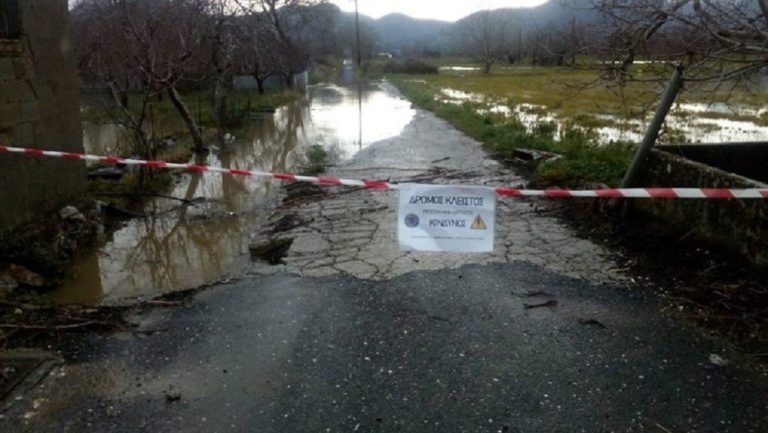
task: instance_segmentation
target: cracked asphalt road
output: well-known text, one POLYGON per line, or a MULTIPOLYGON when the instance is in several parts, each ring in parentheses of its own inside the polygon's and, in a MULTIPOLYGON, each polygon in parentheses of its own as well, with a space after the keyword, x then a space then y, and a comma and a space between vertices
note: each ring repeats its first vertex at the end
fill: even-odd
MULTIPOLYGON (((638 290, 616 268, 608 251, 576 235, 527 201, 502 201, 499 208, 496 252, 481 255, 400 253, 394 241, 394 196, 390 193, 334 190, 322 200, 284 207, 273 218, 294 214, 304 223, 278 235, 295 239, 283 266, 268 269, 257 265, 245 279, 200 291, 178 308, 140 307, 130 314, 138 329, 107 336, 90 337, 73 350, 73 361, 59 369, 0 418, 0 431, 28 432, 426 432, 768 432, 768 373, 735 357, 725 343, 667 313, 653 293, 638 290), (714 353, 730 361, 718 367, 709 360, 714 353)), ((399 167, 396 180, 497 185, 520 182, 518 175, 487 158, 478 145, 429 113, 418 111, 416 118, 399 137, 375 144, 332 172, 376 179, 392 175, 391 167, 399 167)))
MULTIPOLYGON (((366 279, 382 280, 414 271, 453 268, 468 264, 506 263, 516 260, 524 260, 567 275, 595 282, 621 281, 625 278, 618 272, 607 251, 592 242, 578 237, 557 219, 538 208, 536 201, 521 199, 501 199, 497 206, 496 250, 489 254, 438 254, 399 251, 396 235, 397 194, 393 192, 325 188, 330 193, 323 200, 301 201, 299 205, 280 208, 271 219, 276 222, 288 215, 303 223, 270 239, 293 239, 293 244, 284 260, 289 268, 308 276, 326 276, 343 273, 366 279)), ((418 109, 414 119, 398 136, 375 144, 359 152, 352 160, 331 169, 330 176, 372 179, 388 179, 398 182, 483 185, 490 186, 520 185, 525 181, 513 170, 498 163, 482 151, 480 144, 429 112, 418 109)), ((268 241, 264 236, 255 240, 255 244, 268 241)), ((390 92, 397 91, 385 85, 390 92)))

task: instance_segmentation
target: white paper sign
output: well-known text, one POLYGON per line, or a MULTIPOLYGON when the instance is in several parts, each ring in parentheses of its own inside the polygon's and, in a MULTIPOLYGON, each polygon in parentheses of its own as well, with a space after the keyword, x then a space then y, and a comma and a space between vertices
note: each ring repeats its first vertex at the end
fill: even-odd
POLYGON ((411 184, 401 184, 399 192, 398 234, 400 249, 408 251, 472 252, 492 252, 494 247, 496 196, 494 189, 482 187, 446 186, 411 184))

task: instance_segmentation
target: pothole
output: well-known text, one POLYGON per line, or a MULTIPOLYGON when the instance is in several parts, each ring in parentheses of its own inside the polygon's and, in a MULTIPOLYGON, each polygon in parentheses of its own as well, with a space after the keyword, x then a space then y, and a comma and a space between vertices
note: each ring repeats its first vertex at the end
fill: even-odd
POLYGON ((264 261, 274 266, 280 264, 284 264, 283 259, 287 256, 288 252, 294 241, 294 238, 278 238, 276 239, 271 239, 265 242, 251 244, 249 247, 252 259, 264 261))

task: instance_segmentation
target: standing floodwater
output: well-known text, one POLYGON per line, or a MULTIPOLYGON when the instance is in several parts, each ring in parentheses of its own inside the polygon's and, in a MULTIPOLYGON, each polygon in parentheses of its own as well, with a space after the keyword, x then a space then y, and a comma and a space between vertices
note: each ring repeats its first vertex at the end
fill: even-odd
MULTIPOLYGON (((195 203, 190 205, 179 200, 155 199, 144 210, 145 217, 127 221, 96 251, 78 260, 69 277, 52 295, 58 302, 117 304, 170 291, 196 287, 218 281, 226 275, 243 269, 249 262, 248 244, 251 237, 265 221, 282 194, 280 185, 268 180, 196 173, 180 176, 167 195, 195 203)), ((306 162, 306 153, 312 145, 321 145, 328 152, 331 163, 346 160, 372 143, 398 135, 412 119, 415 112, 406 101, 381 83, 349 86, 325 85, 311 87, 307 95, 277 110, 275 114, 252 122, 246 135, 220 150, 215 150, 205 157, 195 159, 193 163, 234 168, 296 173, 306 162)), ((86 135, 90 153, 114 146, 109 140, 120 141, 119 129, 106 125, 99 127, 89 126, 86 135)))

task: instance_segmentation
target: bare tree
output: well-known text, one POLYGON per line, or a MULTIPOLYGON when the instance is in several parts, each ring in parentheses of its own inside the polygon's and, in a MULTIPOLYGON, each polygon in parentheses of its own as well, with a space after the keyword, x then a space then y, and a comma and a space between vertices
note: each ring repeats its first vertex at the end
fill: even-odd
POLYGON ((240 37, 243 42, 238 46, 235 58, 237 63, 237 70, 241 73, 252 76, 256 81, 259 94, 265 94, 265 84, 268 79, 281 71, 283 65, 281 45, 276 35, 265 22, 265 18, 258 14, 251 14, 243 17, 239 29, 240 37))
MULTIPOLYGON (((607 78, 616 80, 620 83, 640 79, 632 74, 632 67, 639 59, 655 61, 669 66, 673 73, 664 96, 633 164, 623 183, 624 187, 631 185, 647 152, 653 147, 662 124, 684 84, 695 85, 710 92, 725 88, 730 91, 747 82, 751 76, 768 66, 768 2, 764 0, 595 0, 595 7, 610 20, 609 32, 606 37, 607 44, 595 52, 608 56, 607 78)), ((663 79, 663 76, 647 78, 647 71, 642 80, 663 79)))
POLYGON ((116 121, 124 125, 130 132, 137 150, 146 155, 152 155, 151 144, 146 132, 153 91, 148 88, 143 88, 140 72, 125 53, 124 36, 114 24, 120 20, 120 11, 116 2, 98 1, 81 1, 72 11, 73 33, 80 70, 85 81, 104 84, 113 100, 114 107, 118 108, 117 112, 110 111, 116 121), (131 106, 129 94, 143 90, 139 105, 131 106))
POLYGON ((268 45, 268 52, 273 53, 275 48, 280 54, 278 72, 285 76, 288 87, 292 86, 292 77, 298 72, 307 67, 309 60, 309 55, 300 39, 302 32, 314 18, 318 10, 317 6, 326 2, 324 0, 236 0, 242 12, 255 18, 249 22, 260 27, 258 34, 260 40, 268 45))
POLYGON ((204 4, 202 0, 82 0, 75 10, 75 35, 80 55, 81 67, 90 75, 106 84, 123 114, 123 118, 133 132, 145 156, 154 157, 156 144, 146 137, 145 125, 154 100, 167 94, 187 126, 196 151, 205 150, 200 128, 192 116, 177 87, 186 80, 198 80, 204 75, 199 62, 204 46, 204 4), (130 93, 140 95, 139 109, 130 104, 130 93))
POLYGON ((512 40, 510 22, 502 15, 496 14, 492 11, 483 11, 472 16, 460 24, 457 35, 458 41, 461 51, 483 64, 483 73, 489 74, 493 65, 500 60, 505 58, 508 52, 508 46, 512 40))
POLYGON ((241 47, 250 42, 240 30, 238 10, 229 0, 204 0, 205 26, 203 30, 207 37, 210 66, 207 71, 213 83, 213 115, 219 138, 219 142, 223 143, 224 128, 228 122, 227 102, 233 76, 238 66, 237 56, 245 54, 241 47))
POLYGON ((767 0, 731 0, 727 1, 711 0, 596 0, 596 6, 611 22, 607 46, 603 47, 603 52, 613 61, 611 66, 619 79, 632 79, 631 67, 639 58, 677 65, 685 70, 684 79, 689 82, 722 81, 734 78, 744 78, 768 65, 768 21, 764 12, 768 9, 767 0))
MULTIPOLYGON (((544 26, 536 25, 529 34, 528 47, 533 65, 562 66, 576 66, 577 56, 585 53, 587 49, 587 39, 586 35, 589 31, 585 24, 572 17, 566 23, 544 26)), ((522 50, 517 48, 518 52, 522 50)))

